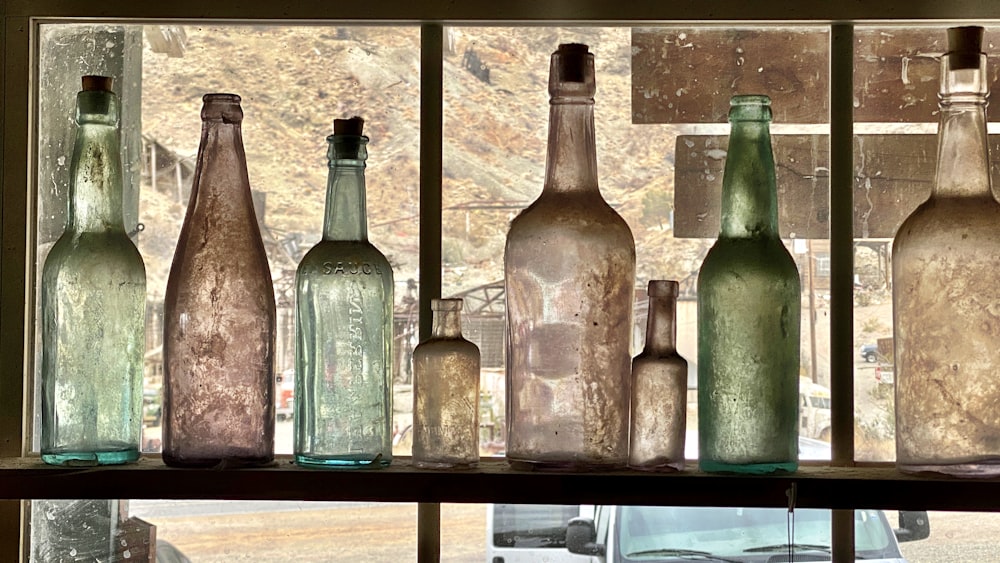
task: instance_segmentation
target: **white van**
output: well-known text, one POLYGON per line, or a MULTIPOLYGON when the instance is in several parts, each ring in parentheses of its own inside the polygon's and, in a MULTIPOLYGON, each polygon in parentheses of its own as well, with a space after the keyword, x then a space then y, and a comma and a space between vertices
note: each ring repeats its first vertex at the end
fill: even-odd
MULTIPOLYGON (((496 504, 487 506, 487 563, 663 563, 695 560, 737 563, 772 563, 789 561, 788 510, 779 508, 660 507, 632 506, 527 505, 496 504)), ((905 563, 897 542, 922 539, 930 535, 926 512, 899 512, 900 528, 894 530, 881 510, 855 510, 856 558, 867 563, 905 563)), ((831 561, 831 511, 823 509, 797 509, 794 513, 794 535, 792 548, 796 562, 831 561)))

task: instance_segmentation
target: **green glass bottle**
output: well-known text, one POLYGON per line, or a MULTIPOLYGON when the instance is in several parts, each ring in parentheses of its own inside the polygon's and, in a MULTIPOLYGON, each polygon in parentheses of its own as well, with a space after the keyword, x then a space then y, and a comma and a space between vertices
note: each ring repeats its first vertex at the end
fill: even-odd
POLYGON ((71 180, 66 229, 46 257, 41 280, 42 307, 42 401, 41 456, 46 463, 60 465, 91 465, 128 463, 139 458, 140 449, 146 279, 142 258, 124 229, 122 205, 123 182, 120 145, 118 97, 111 91, 111 78, 85 75, 77 101, 77 133, 71 165, 71 180))
POLYGON ((800 280, 796 265, 780 239, 778 231, 776 181, 769 129, 771 114, 769 97, 760 95, 745 95, 732 98, 729 118, 731 129, 723 182, 720 236, 703 261, 698 280, 698 378, 699 466, 705 472, 765 473, 797 470, 799 353, 800 343, 800 280))
POLYGON ((329 173, 323 239, 304 256, 298 268, 296 284, 295 462, 304 466, 349 468, 387 466, 391 461, 391 416, 393 276, 389 261, 367 238, 365 185, 366 137, 362 136, 363 119, 357 117, 347 120, 334 120, 334 135, 329 136, 329 173))

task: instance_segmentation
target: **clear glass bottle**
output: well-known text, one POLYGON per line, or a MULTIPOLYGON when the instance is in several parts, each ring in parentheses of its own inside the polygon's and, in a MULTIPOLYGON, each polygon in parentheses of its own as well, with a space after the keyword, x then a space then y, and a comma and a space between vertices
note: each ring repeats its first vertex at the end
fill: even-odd
POLYGON ((633 359, 632 366, 629 468, 653 471, 681 471, 685 465, 685 446, 688 366, 687 361, 678 354, 676 348, 676 304, 678 293, 678 282, 665 280, 650 280, 647 293, 649 299, 646 338, 643 351, 633 359))
POLYGON ((120 464, 138 460, 140 450, 146 280, 143 260, 124 228, 122 204, 123 183, 119 126, 119 103, 108 77, 84 76, 82 90, 77 97, 77 131, 70 171, 71 179, 66 229, 47 255, 41 279, 42 337, 41 368, 42 392, 41 457, 46 463, 76 465, 120 464))
POLYGON ((551 95, 545 184, 541 195, 512 221, 505 246, 505 281, 507 316, 507 458, 512 464, 575 470, 615 468, 627 465, 631 330, 635 277, 635 248, 629 225, 601 197, 597 177, 593 100, 595 92, 594 59, 586 45, 563 44, 551 57, 549 89, 551 95))
POLYGON ((170 466, 255 465, 269 463, 273 458, 274 434, 274 357, 276 314, 271 275, 252 200, 241 133, 243 114, 237 94, 206 94, 203 99, 201 138, 190 199, 169 274, 164 305, 164 341, 163 460, 170 466))
POLYGON ((987 142, 986 113, 989 78, 986 72, 987 56, 981 52, 982 27, 950 28, 948 52, 941 58, 940 115, 936 179, 930 196, 901 224, 893 243, 893 288, 896 391, 896 459, 899 470, 910 472, 932 471, 962 476, 994 476, 1000 474, 1000 383, 1000 349, 998 345, 1000 288, 994 277, 1000 269, 1000 206, 992 193, 987 142))
POLYGON ((797 470, 799 360, 800 356, 800 280, 796 265, 779 237, 775 172, 769 129, 771 114, 769 97, 761 95, 733 96, 729 116, 731 128, 723 181, 720 234, 701 266, 697 285, 698 313, 698 376, 699 468, 709 472, 762 473, 797 470))
POLYGON ((427 468, 468 468, 476 466, 479 460, 479 410, 480 352, 475 344, 462 337, 461 323, 462 299, 432 299, 431 305, 433 324, 431 337, 418 345, 413 351, 413 437, 412 456, 415 466, 427 468))
POLYGON ((317 467, 382 467, 391 463, 393 272, 387 259, 367 238, 365 170, 368 138, 362 135, 362 118, 334 120, 334 134, 328 137, 329 174, 323 237, 303 258, 297 270, 295 402, 295 459, 298 464, 317 467))

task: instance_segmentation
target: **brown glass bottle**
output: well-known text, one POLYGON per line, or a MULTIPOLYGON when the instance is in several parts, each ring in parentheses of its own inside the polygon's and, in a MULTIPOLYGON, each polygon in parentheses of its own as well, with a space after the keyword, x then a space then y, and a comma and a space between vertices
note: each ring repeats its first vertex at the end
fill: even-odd
POLYGON ((513 220, 507 237, 505 253, 505 279, 507 318, 507 458, 511 463, 568 470, 587 470, 618 467, 627 465, 631 327, 635 278, 635 252, 632 234, 624 219, 605 202, 598 187, 594 117, 594 58, 586 45, 561 45, 551 60, 549 89, 551 100, 545 183, 540 197, 513 220))
POLYGON ((650 280, 648 287, 649 300, 646 339, 643 351, 632 361, 629 467, 651 471, 676 471, 684 469, 685 461, 684 453, 685 445, 688 364, 676 351, 676 304, 678 293, 678 282, 665 280, 650 280))
POLYGON ((242 111, 239 96, 231 94, 209 94, 204 97, 201 140, 189 204, 169 274, 164 307, 164 401, 163 460, 170 466, 191 466, 264 464, 273 460, 274 428, 273 358, 275 335, 275 303, 269 267, 253 206, 241 134, 242 111))
POLYGON ((428 468, 467 468, 477 466, 479 459, 479 406, 480 354, 478 346, 462 337, 461 322, 462 299, 432 299, 431 306, 433 318, 432 335, 413 350, 413 461, 416 466, 428 468))
POLYGON ((964 476, 992 476, 1000 474, 1000 381, 996 375, 1000 367, 1000 309, 1000 287, 995 278, 1000 268, 1000 206, 992 194, 987 143, 986 110, 989 80, 986 70, 986 55, 981 52, 982 27, 950 28, 949 51, 941 59, 939 144, 936 176, 931 195, 900 226, 893 244, 894 347, 896 380, 896 452, 898 469, 909 472, 931 471, 964 476))

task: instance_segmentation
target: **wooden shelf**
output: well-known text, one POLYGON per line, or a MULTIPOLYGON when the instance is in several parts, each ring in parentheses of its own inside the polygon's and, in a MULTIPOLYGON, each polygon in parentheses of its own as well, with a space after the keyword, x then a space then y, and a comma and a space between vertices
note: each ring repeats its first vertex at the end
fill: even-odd
POLYGON ((93 468, 48 467, 35 457, 0 460, 0 498, 75 498, 285 500, 477 503, 482 502, 578 504, 680 505, 786 507, 791 486, 795 487, 797 508, 867 508, 925 510, 1000 511, 1000 479, 958 479, 933 475, 907 475, 887 467, 845 467, 807 466, 792 474, 769 476, 712 475, 694 471, 671 474, 654 474, 632 471, 592 473, 561 473, 512 470, 504 460, 484 460, 478 469, 467 471, 438 471, 417 469, 406 459, 398 459, 386 470, 306 470, 293 464, 290 456, 280 456, 271 467, 232 469, 178 469, 166 467, 158 457, 146 457, 135 465, 93 468))

